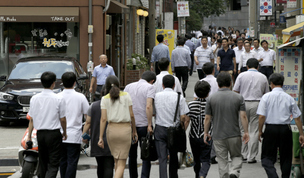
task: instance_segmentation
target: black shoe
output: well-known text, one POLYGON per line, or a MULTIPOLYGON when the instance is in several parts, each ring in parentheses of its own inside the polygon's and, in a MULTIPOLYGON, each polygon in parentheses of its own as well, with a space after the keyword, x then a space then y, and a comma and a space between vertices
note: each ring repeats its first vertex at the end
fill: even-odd
POLYGON ((251 160, 253 161, 248 161, 248 164, 258 163, 257 162, 256 160, 251 160))
POLYGON ((234 174, 230 174, 230 176, 228 177, 233 178, 239 178, 234 174))
POLYGON ((217 157, 213 157, 212 159, 211 157, 211 164, 217 164, 218 162, 214 159, 217 157))
POLYGON ((247 163, 247 159, 242 158, 243 163, 247 163))

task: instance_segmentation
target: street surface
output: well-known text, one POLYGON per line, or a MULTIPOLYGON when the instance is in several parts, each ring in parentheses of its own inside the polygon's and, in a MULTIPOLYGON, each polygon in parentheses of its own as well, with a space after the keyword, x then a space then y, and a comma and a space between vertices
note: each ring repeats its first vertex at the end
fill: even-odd
MULTIPOLYGON (((18 150, 20 146, 20 142, 27 127, 27 124, 16 124, 16 123, 9 126, 0 126, 0 132, 2 135, 0 138, 0 177, 2 172, 17 172, 9 178, 18 178, 22 175, 18 171, 20 166, 1 166, 5 159, 17 159, 18 150)), ((90 178, 96 178, 97 176, 96 163, 95 158, 88 157, 84 154, 81 154, 79 161, 77 173, 77 178, 89 177, 90 178)), ((256 164, 252 164, 244 163, 242 168, 240 177, 249 178, 254 178, 258 177, 261 178, 267 177, 266 173, 261 165, 260 156, 260 152, 257 158, 256 158, 258 162, 256 164)), ((186 96, 187 102, 193 100, 194 86, 198 79, 197 72, 190 77, 190 78, 186 92, 186 96)), ((192 167, 189 168, 181 169, 178 172, 180 178, 186 178, 195 177, 195 175, 192 167)), ((158 161, 152 163, 152 166, 150 176, 151 178, 155 178, 159 177, 159 170, 158 161)), ((218 168, 217 164, 212 164, 209 172, 208 177, 213 178, 219 177, 218 168)), ((140 151, 138 154, 138 172, 140 178, 141 170, 141 166, 140 151)), ((126 168, 124 174, 124 178, 129 178, 128 168, 126 168)), ((279 175, 281 174, 279 166, 279 163, 276 163, 276 168, 279 175)), ((188 141, 188 151, 192 151, 188 141)), ((59 173, 56 177, 60 178, 59 173)), ((261 143, 260 145, 260 151, 261 149, 261 143)), ((188 127, 187 134, 189 131, 188 127)))

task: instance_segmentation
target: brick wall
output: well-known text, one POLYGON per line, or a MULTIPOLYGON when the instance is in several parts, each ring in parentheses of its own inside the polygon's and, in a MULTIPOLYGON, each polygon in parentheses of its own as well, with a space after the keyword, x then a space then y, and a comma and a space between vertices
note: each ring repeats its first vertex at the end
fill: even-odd
POLYGON ((139 69, 141 70, 127 70, 126 73, 126 85, 127 85, 133 82, 137 82, 141 77, 141 76, 145 70, 143 69, 139 69))

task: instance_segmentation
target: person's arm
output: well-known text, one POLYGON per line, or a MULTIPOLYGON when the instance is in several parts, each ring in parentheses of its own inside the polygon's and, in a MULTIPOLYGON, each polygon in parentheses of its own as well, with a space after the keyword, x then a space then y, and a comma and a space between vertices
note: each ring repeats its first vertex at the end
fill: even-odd
POLYGON ((95 85, 96 81, 96 77, 92 77, 90 85, 89 92, 92 93, 93 91, 93 86, 95 85))
POLYGON ((276 63, 276 52, 273 51, 273 60, 275 66, 276 63))
POLYGON ((174 72, 175 60, 175 56, 174 52, 172 52, 171 59, 171 67, 173 74, 174 72))
POLYGON ((247 144, 249 140, 248 127, 248 121, 246 111, 240 111, 240 115, 242 126, 244 130, 244 132, 243 139, 242 139, 245 144, 247 144))
POLYGON ((240 62, 238 68, 238 73, 240 73, 240 71, 243 66, 243 55, 241 55, 240 60, 240 62))
MULTIPOLYGON (((82 134, 87 133, 90 128, 91 124, 91 116, 88 116, 87 114, 85 125, 84 125, 82 134)), ((88 143, 88 140, 84 140, 83 138, 83 142, 88 143)))
POLYGON ((138 137, 136 127, 134 115, 132 107, 132 106, 133 105, 129 106, 129 110, 131 119, 132 129, 132 139, 135 140, 135 144, 138 140, 138 137))
POLYGON ((262 133, 263 128, 266 118, 265 116, 261 115, 259 115, 259 134, 258 139, 261 143, 261 137, 262 139, 263 131, 262 133))
POLYGON ((299 141, 301 145, 302 148, 304 145, 304 141, 303 130, 302 126, 303 127, 301 120, 301 118, 299 117, 295 118, 294 118, 296 125, 299 131, 299 141))
POLYGON ((212 51, 212 48, 211 50, 210 57, 210 61, 213 65, 214 63, 214 55, 212 51))
POLYGON ((220 71, 220 65, 219 67, 220 61, 220 56, 218 56, 217 59, 217 70, 220 71))
POLYGON ((170 56, 169 47, 167 50, 167 57, 169 60, 170 62, 170 56))
POLYGON ((188 127, 190 122, 190 117, 186 115, 185 114, 185 118, 184 125, 186 131, 188 127))
POLYGON ((61 119, 60 117, 61 128, 62 126, 63 131, 62 135, 62 139, 65 140, 67 139, 66 128, 66 117, 62 117, 61 119))
POLYGON ((115 77, 115 72, 113 68, 112 67, 111 74, 109 75, 114 75, 115 77))
POLYGON ((146 108, 146 113, 148 121, 148 126, 147 131, 151 133, 151 135, 153 131, 152 127, 152 123, 153 107, 153 98, 147 98, 147 99, 146 103, 147 101, 146 108))
POLYGON ((153 47, 151 58, 151 62, 150 60, 151 64, 151 69, 149 70, 153 71, 154 69, 154 64, 156 57, 156 53, 153 47))
POLYGON ((233 57, 234 70, 234 74, 236 71, 236 59, 237 58, 233 57))
POLYGON ((208 136, 208 141, 212 140, 211 139, 211 134, 210 136, 209 131, 211 120, 211 115, 206 114, 205 116, 204 125, 204 143, 208 145, 210 144, 206 141, 206 140, 208 136))
MULTIPOLYGON (((33 128, 33 120, 31 116, 30 118, 28 128, 28 136, 26 142, 29 141, 31 141, 31 137, 34 126, 33 128)), ((26 145, 27 147, 27 144, 26 145)))
POLYGON ((191 50, 189 55, 185 55, 187 56, 186 61, 187 59, 188 68, 190 71, 191 67, 191 50))
POLYGON ((100 134, 98 144, 99 147, 104 148, 104 143, 103 136, 106 125, 107 119, 107 111, 106 109, 102 109, 102 113, 100 121, 100 134))
POLYGON ((194 56, 194 58, 196 65, 199 65, 198 57, 196 56, 194 56))

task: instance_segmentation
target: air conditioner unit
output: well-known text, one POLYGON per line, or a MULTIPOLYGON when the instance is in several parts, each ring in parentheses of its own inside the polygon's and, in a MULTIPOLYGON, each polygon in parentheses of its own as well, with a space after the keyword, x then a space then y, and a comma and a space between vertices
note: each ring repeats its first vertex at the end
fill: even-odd
POLYGON ((112 20, 111 15, 106 15, 106 30, 110 29, 109 28, 112 24, 112 20))
POLYGON ((106 50, 108 50, 111 44, 111 38, 112 40, 111 35, 107 34, 106 34, 106 50))
POLYGON ((128 6, 132 5, 131 1, 133 0, 126 0, 126 4, 127 6, 130 5, 128 6))

